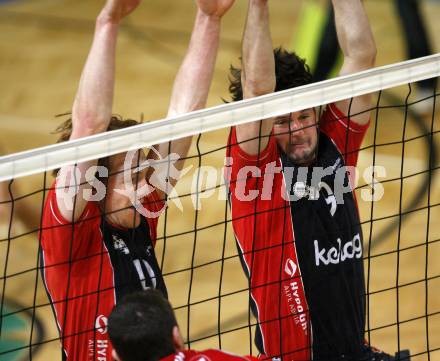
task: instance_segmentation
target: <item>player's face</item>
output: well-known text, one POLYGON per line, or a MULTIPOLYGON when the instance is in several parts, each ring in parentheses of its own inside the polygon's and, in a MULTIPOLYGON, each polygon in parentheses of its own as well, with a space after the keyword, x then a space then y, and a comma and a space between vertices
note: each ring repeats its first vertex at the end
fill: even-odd
POLYGON ((107 196, 105 200, 105 209, 106 213, 112 212, 107 217, 111 222, 129 228, 139 225, 140 219, 140 215, 135 209, 129 197, 123 194, 116 192, 115 189, 124 190, 126 189, 126 172, 130 172, 130 179, 134 190, 142 188, 146 183, 148 167, 138 172, 133 171, 138 167, 138 164, 142 164, 146 159, 143 151, 138 151, 133 158, 130 170, 125 165, 126 153, 115 155, 110 158, 109 175, 107 189, 107 196))
POLYGON ((314 108, 312 108, 280 116, 275 118, 274 127, 274 135, 278 144, 294 163, 300 165, 309 165, 315 160, 318 137, 317 134, 316 113, 314 108))

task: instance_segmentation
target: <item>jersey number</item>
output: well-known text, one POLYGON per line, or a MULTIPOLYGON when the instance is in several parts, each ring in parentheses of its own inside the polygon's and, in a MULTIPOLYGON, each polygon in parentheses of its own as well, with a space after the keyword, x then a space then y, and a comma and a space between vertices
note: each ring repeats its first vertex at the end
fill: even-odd
MULTIPOLYGON (((144 290, 151 288, 147 286, 146 278, 142 269, 141 264, 139 259, 134 259, 133 262, 136 269, 138 273, 141 284, 144 290)), ((148 273, 149 279, 150 277, 153 288, 156 288, 157 283, 156 278, 154 271, 147 261, 142 259, 141 261, 142 261, 148 273)))

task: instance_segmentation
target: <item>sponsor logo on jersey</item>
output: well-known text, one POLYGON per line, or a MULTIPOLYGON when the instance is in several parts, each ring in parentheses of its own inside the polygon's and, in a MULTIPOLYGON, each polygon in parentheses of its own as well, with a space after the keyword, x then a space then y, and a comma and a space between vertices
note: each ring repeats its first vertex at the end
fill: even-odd
POLYGON ((101 334, 106 334, 107 332, 108 319, 104 315, 100 315, 96 318, 95 323, 95 330, 101 334))
POLYGON ((293 192, 295 196, 299 199, 306 197, 311 200, 315 200, 319 199, 319 191, 316 187, 307 185, 306 183, 299 181, 300 182, 296 182, 293 186, 293 192))
POLYGON ((113 246, 115 250, 119 250, 121 252, 125 254, 129 254, 129 250, 124 241, 116 235, 112 235, 113 242, 113 246))
POLYGON ((301 298, 299 293, 298 276, 295 277, 298 267, 294 261, 290 258, 287 258, 285 265, 284 270, 291 278, 295 278, 297 280, 292 280, 288 285, 284 285, 284 292, 287 299, 288 306, 289 308, 289 312, 293 315, 295 324, 300 325, 307 335, 307 326, 306 309, 308 308, 303 306, 303 302, 301 298))
POLYGON ((326 266, 330 264, 338 264, 348 259, 361 258, 362 256, 362 245, 361 238, 358 232, 353 238, 353 239, 347 242, 343 246, 340 238, 337 239, 338 247, 332 247, 329 249, 324 248, 320 249, 318 240, 314 240, 315 256, 315 262, 316 266, 322 265, 326 266))
POLYGON ((107 359, 107 351, 109 346, 108 341, 109 340, 97 340, 97 348, 96 346, 97 352, 97 361, 106 361, 107 359))
POLYGON ((326 202, 330 207, 330 212, 333 217, 335 213, 337 208, 337 200, 331 187, 325 182, 321 181, 316 188, 312 185, 308 185, 303 182, 296 182, 293 186, 293 192, 295 196, 299 199, 306 197, 310 200, 319 200, 320 192, 322 189, 326 192, 323 195, 326 202))
POLYGON ((109 341, 107 340, 96 340, 96 349, 95 347, 93 339, 89 339, 88 344, 89 359, 91 360, 102 361, 107 361, 107 353, 109 346, 109 341))
POLYGON ((299 198, 303 198, 304 197, 308 194, 307 185, 303 182, 296 182, 293 187, 293 191, 295 195, 299 198))
POLYGON ((291 277, 293 277, 295 274, 297 270, 297 266, 293 260, 289 258, 288 258, 285 264, 285 268, 284 269, 287 274, 291 277))
POLYGON ((183 361, 185 360, 185 356, 183 352, 178 352, 180 353, 175 354, 174 361, 183 361))
POLYGON ((335 195, 334 195, 332 190, 328 184, 324 182, 320 182, 319 184, 319 188, 325 190, 328 196, 324 196, 325 200, 325 201, 330 207, 330 213, 332 217, 333 217, 337 209, 337 201, 335 195))

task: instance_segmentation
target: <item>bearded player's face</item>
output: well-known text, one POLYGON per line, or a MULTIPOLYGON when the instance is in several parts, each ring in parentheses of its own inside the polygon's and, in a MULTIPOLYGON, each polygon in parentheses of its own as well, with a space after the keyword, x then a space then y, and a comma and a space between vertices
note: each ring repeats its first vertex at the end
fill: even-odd
POLYGON ((275 118, 274 127, 274 135, 279 146, 294 163, 300 165, 310 165, 315 160, 317 144, 318 140, 316 118, 316 113, 314 108, 304 110, 283 115, 275 118))

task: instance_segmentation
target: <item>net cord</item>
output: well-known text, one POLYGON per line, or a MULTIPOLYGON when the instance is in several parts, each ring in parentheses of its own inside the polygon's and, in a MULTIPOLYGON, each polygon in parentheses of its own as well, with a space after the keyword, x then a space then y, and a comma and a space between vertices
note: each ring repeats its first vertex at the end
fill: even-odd
POLYGON ((375 68, 361 72, 266 95, 254 98, 195 111, 175 117, 150 122, 136 126, 99 134, 9 155, 0 158, 0 182, 39 173, 82 162, 171 141, 188 136, 255 121, 334 102, 430 78, 440 76, 440 53, 429 56, 375 68))

